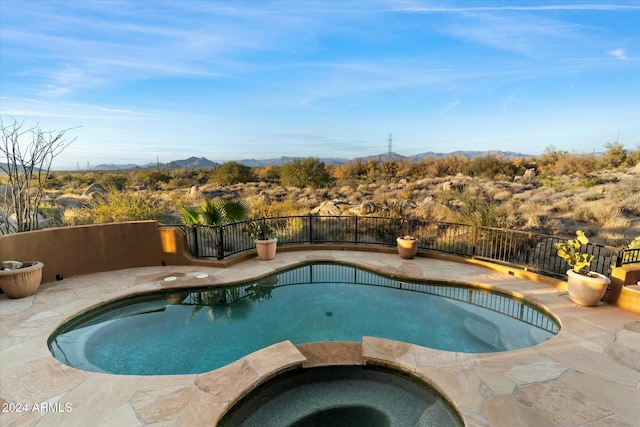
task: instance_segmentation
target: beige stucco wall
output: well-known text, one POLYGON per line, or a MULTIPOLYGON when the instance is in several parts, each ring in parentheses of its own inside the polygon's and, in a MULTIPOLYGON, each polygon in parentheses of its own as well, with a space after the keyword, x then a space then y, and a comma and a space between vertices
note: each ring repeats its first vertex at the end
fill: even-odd
POLYGON ((611 276, 611 284, 610 289, 605 299, 608 303, 633 312, 640 313, 640 293, 637 286, 633 286, 640 281, 640 264, 632 264, 621 267, 613 268, 611 276))
POLYGON ((42 283, 56 280, 56 274, 65 277, 135 267, 161 265, 188 265, 195 261, 186 253, 184 234, 178 227, 160 227, 156 221, 129 222, 91 225, 72 227, 50 228, 41 230, 0 236, 0 261, 8 260, 29 261, 37 260, 44 263, 42 283))

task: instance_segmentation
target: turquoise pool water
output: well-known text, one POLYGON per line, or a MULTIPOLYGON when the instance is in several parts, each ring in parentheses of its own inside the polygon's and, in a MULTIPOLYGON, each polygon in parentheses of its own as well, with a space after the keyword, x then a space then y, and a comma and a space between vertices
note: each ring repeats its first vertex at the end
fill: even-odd
POLYGON ((100 306, 63 324, 49 340, 50 351, 61 362, 80 369, 118 374, 160 375, 200 373, 221 367, 255 351, 281 341, 289 340, 295 344, 333 340, 361 341, 364 335, 392 339, 443 350, 476 353, 503 351, 535 345, 552 337, 559 331, 557 325, 550 317, 521 301, 473 288, 433 283, 407 283, 350 266, 333 264, 309 264, 262 280, 231 288, 214 288, 156 293, 128 298, 100 306))

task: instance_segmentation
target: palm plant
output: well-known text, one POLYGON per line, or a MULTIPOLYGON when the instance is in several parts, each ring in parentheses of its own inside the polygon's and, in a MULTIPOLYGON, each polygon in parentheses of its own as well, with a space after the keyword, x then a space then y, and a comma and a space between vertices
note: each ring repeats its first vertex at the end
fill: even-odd
MULTIPOLYGON (((211 242, 214 249, 219 259, 223 258, 223 244, 222 235, 223 231, 220 226, 236 222, 243 221, 249 218, 250 210, 246 201, 242 199, 225 199, 217 197, 203 201, 199 207, 190 207, 180 206, 183 224, 190 226, 193 240, 197 242, 197 228, 202 228, 201 231, 206 238, 203 240, 211 242), (199 225, 210 226, 216 227, 195 227, 199 225)), ((199 243, 194 243, 196 249, 199 243)))
POLYGON ((234 222, 242 221, 249 218, 250 210, 247 203, 244 199, 225 199, 217 197, 203 201, 200 207, 190 207, 180 206, 180 210, 182 215, 182 220, 185 225, 222 225, 234 222))

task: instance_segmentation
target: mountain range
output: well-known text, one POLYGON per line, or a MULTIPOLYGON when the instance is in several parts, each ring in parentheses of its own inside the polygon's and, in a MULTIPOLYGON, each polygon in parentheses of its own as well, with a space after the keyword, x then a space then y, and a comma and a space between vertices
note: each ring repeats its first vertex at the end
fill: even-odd
MULTIPOLYGON (((530 157, 531 155, 515 152, 491 150, 492 151, 457 151, 446 153, 427 152, 414 155, 405 156, 395 153, 387 153, 350 159, 342 158, 319 158, 319 160, 327 164, 332 165, 343 164, 358 159, 365 162, 369 160, 374 160, 385 162, 392 158, 397 159, 406 159, 411 162, 416 162, 428 158, 438 159, 453 156, 462 156, 472 159, 489 155, 499 156, 505 158, 513 158, 530 157)), ((118 170, 141 169, 157 168, 168 169, 177 169, 184 168, 199 169, 212 168, 221 165, 223 161, 218 162, 209 160, 203 157, 191 157, 181 160, 176 160, 166 163, 148 163, 143 165, 129 164, 101 164, 90 168, 93 170, 118 170)), ((282 157, 258 160, 256 159, 248 159, 238 160, 237 162, 249 167, 262 167, 270 165, 274 165, 279 166, 297 159, 301 159, 301 157, 294 157, 282 156, 282 157)))

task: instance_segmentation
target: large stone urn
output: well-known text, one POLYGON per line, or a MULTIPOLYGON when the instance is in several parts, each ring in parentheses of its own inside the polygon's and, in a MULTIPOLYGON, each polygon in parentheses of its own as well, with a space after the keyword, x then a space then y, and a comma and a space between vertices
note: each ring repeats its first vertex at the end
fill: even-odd
POLYGON ((567 281, 570 300, 577 304, 590 307, 597 305, 604 295, 610 282, 609 278, 599 273, 591 272, 584 274, 578 273, 573 270, 567 271, 568 281, 567 281))
MULTIPOLYGON (((35 294, 40 286, 44 264, 40 262, 34 261, 35 262, 20 263, 10 262, 14 266, 19 268, 6 268, 0 269, 0 287, 5 294, 11 298, 21 298, 35 294)), ((3 265, 7 264, 6 261, 3 265)))

